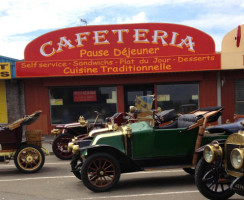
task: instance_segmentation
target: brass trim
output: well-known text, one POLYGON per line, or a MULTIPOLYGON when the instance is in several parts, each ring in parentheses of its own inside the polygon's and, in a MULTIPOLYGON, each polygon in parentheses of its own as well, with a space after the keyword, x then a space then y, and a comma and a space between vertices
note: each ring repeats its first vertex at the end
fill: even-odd
POLYGON ((51 132, 52 135, 57 135, 61 133, 60 129, 52 129, 51 132))
POLYGON ((228 174, 235 177, 240 177, 244 175, 243 173, 233 171, 226 169, 227 174, 228 174))
POLYGON ((9 150, 11 151, 0 151, 0 156, 6 156, 10 157, 14 156, 14 155, 17 150, 11 150, 13 151, 9 150))
POLYGON ((244 145, 244 131, 239 130, 238 133, 233 134, 228 137, 226 141, 226 144, 231 144, 240 145, 244 145))
POLYGON ((78 120, 79 124, 80 122, 81 127, 84 127, 88 126, 88 122, 89 121, 85 120, 84 116, 80 116, 78 120))

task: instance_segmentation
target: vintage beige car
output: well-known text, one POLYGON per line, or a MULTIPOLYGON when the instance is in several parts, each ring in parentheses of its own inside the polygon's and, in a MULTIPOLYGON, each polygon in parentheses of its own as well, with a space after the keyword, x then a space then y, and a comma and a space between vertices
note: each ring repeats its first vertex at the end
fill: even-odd
POLYGON ((39 171, 43 167, 45 160, 45 154, 50 154, 46 149, 42 147, 42 130, 35 130, 25 131, 26 136, 26 140, 23 142, 23 137, 24 131, 23 126, 28 125, 36 121, 39 117, 42 111, 37 111, 29 115, 27 115, 20 119, 6 126, 0 126, 0 164, 6 164, 10 162, 10 160, 14 160, 15 165, 21 172, 26 173, 33 173, 39 171))

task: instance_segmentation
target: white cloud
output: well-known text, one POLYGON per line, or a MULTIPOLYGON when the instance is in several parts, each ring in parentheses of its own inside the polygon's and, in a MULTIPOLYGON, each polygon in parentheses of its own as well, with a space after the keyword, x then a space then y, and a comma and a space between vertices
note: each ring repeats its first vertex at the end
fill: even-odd
POLYGON ((23 59, 24 47, 34 38, 33 31, 37 36, 49 31, 67 27, 82 25, 81 24, 80 18, 84 18, 89 17, 88 25, 120 23, 139 23, 153 21, 174 23, 186 25, 194 27, 206 32, 212 36, 216 42, 216 46, 219 46, 219 42, 225 34, 240 24, 244 24, 244 16, 243 11, 244 5, 243 0, 213 0, 209 1, 203 0, 143 0, 91 0, 87 1, 81 0, 27 0, 6 0, 1 1, 0 12, 0 23, 1 27, 0 36, 0 55, 16 58, 23 59), (184 9, 180 12, 171 12, 179 6, 184 9), (191 16, 187 15, 188 8, 191 12, 191 16), (165 21, 164 16, 168 17, 170 21, 165 21), (99 11, 99 16, 93 15, 99 11), (107 11, 112 13, 107 16, 107 11))
POLYGON ((144 12, 140 12, 140 13, 131 17, 126 17, 125 19, 121 19, 120 16, 117 20, 117 23, 120 24, 136 23, 139 23, 148 22, 148 20, 145 13, 144 12))
POLYGON ((8 42, 0 41, 1 42, 0 55, 1 55, 17 59, 23 59, 24 57, 24 50, 26 46, 29 42, 29 41, 25 40, 27 41, 18 41, 8 42))
POLYGON ((181 21, 182 24, 188 25, 202 30, 205 29, 211 29, 213 28, 222 30, 223 29, 232 29, 234 24, 236 26, 244 23, 244 14, 240 15, 241 14, 225 14, 227 15, 215 13, 213 14, 200 15, 199 17, 198 17, 194 19, 181 21))
POLYGON ((194 19, 181 21, 180 24, 187 25, 198 29, 203 31, 208 34, 214 39, 216 46, 216 51, 221 51, 221 44, 224 37, 227 33, 231 31, 239 25, 244 24, 244 14, 241 15, 237 13, 238 14, 225 14, 227 15, 215 13, 214 14, 210 14, 202 15, 199 16, 194 19))
POLYGON ((99 16, 97 17, 90 23, 95 25, 98 24, 105 24, 106 23, 105 18, 104 16, 99 16))

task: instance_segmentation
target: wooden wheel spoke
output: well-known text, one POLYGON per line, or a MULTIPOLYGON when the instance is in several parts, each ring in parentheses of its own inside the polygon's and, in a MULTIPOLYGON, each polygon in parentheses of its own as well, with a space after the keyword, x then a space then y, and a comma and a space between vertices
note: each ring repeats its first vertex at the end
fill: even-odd
POLYGON ((94 176, 91 178, 90 177, 90 181, 94 181, 92 180, 96 179, 96 182, 99 177, 96 175, 94 176))
POLYGON ((98 170, 94 168, 90 166, 89 166, 88 171, 92 171, 96 172, 98 170))
POLYGON ((114 175, 105 175, 111 179, 114 179, 114 175))
POLYGON ((99 177, 100 181, 100 186, 104 185, 103 184, 103 178, 101 177, 99 177))
POLYGON ((88 175, 92 175, 97 174, 97 172, 88 172, 88 175))
POLYGON ((94 165, 96 169, 96 170, 100 168, 97 166, 96 160, 92 162, 90 166, 94 165))
POLYGON ((106 163, 109 161, 105 160, 103 165, 102 168, 105 168, 106 164, 106 163))
POLYGON ((113 166, 111 162, 110 165, 105 168, 104 170, 106 170, 111 167, 113 166))
POLYGON ((101 177, 103 178, 106 183, 110 181, 109 180, 108 181, 106 176, 101 177))
POLYGON ((101 168, 102 166, 102 159, 99 159, 98 162, 98 167, 101 168))

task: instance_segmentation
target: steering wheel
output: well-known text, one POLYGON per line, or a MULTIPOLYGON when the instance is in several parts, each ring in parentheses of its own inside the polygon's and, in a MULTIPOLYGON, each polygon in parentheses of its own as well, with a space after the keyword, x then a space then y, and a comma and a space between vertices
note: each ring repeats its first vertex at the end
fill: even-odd
MULTIPOLYGON (((161 119, 161 117, 159 115, 155 114, 154 114, 156 118, 155 119, 158 124, 164 123, 162 122, 165 120, 161 119)), ((163 118, 164 117, 162 117, 162 118, 163 118)))
POLYGON ((131 122, 129 121, 131 120, 135 120, 135 116, 131 113, 129 112, 124 113, 128 116, 124 116, 124 119, 126 119, 126 124, 131 122))

